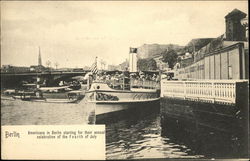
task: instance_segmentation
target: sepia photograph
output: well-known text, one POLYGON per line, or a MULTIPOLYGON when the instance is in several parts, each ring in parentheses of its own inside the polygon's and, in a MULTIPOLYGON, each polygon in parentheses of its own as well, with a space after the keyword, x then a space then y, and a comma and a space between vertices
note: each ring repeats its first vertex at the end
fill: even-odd
POLYGON ((110 160, 167 159, 199 160, 206 159, 249 159, 249 62, 248 1, 241 1, 1 1, 1 143, 2 147, 1 154, 1 159, 79 159, 83 160, 92 159, 110 160))

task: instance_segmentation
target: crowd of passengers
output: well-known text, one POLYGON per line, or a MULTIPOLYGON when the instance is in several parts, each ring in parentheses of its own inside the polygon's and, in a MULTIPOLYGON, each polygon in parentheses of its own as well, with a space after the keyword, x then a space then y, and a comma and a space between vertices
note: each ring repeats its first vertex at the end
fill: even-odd
POLYGON ((159 75, 153 74, 148 74, 143 72, 135 73, 124 72, 119 74, 118 72, 117 72, 113 74, 109 74, 105 72, 101 73, 98 73, 96 76, 95 80, 100 81, 123 81, 125 77, 125 81, 127 79, 131 80, 144 81, 152 81, 159 82, 160 80, 160 79, 159 75))

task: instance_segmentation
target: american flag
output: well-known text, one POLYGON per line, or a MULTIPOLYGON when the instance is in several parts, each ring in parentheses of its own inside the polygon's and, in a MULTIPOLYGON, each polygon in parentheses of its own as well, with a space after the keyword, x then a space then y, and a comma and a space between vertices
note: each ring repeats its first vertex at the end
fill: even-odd
POLYGON ((97 56, 95 61, 92 65, 90 69, 93 74, 97 74, 98 70, 97 69, 97 56))

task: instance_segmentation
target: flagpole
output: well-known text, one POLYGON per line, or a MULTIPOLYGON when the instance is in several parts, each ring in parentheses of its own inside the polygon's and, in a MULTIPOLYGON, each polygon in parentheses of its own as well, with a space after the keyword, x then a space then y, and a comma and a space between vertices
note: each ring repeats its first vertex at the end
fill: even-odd
MULTIPOLYGON (((96 67, 96 71, 98 71, 97 65, 97 61, 98 57, 96 55, 95 61, 96 67)), ((94 80, 96 80, 97 75, 96 77, 97 72, 96 72, 92 75, 94 76, 94 80)))
POLYGON ((97 65, 97 60, 98 58, 97 55, 95 59, 96 67, 98 70, 97 65))

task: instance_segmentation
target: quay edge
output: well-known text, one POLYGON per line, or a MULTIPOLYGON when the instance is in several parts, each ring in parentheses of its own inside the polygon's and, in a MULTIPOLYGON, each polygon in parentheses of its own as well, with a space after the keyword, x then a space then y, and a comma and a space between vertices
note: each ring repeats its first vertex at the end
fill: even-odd
MULTIPOLYGON (((200 85, 205 82, 201 80, 202 81, 193 81, 193 86, 196 82, 196 88, 192 87, 188 89, 184 87, 180 90, 176 89, 170 90, 166 90, 167 88, 171 89, 174 84, 175 83, 165 84, 161 87, 161 98, 160 103, 162 116, 162 120, 170 119, 175 120, 174 123, 177 127, 178 126, 185 123, 185 126, 180 126, 181 130, 187 131, 191 133, 199 133, 197 134, 206 133, 222 133, 228 136, 233 140, 240 140, 240 145, 243 146, 243 157, 248 155, 247 149, 249 149, 249 143, 248 145, 249 137, 249 102, 248 98, 249 81, 235 81, 231 91, 232 93, 224 91, 230 88, 232 88, 222 83, 221 86, 217 86, 219 90, 211 86, 209 88, 204 85, 200 85), (225 101, 223 101, 221 93, 225 97, 232 96, 231 103, 225 98, 225 101), (200 94, 192 98, 190 92, 194 94, 195 92, 200 94), (214 98, 211 97, 215 91, 217 92, 214 98), (208 98, 204 98, 205 93, 208 98), (213 89, 210 92, 210 88, 213 89)), ((212 81, 211 81, 210 83, 216 83, 212 81)), ((182 83, 186 83, 184 80, 182 83)))

